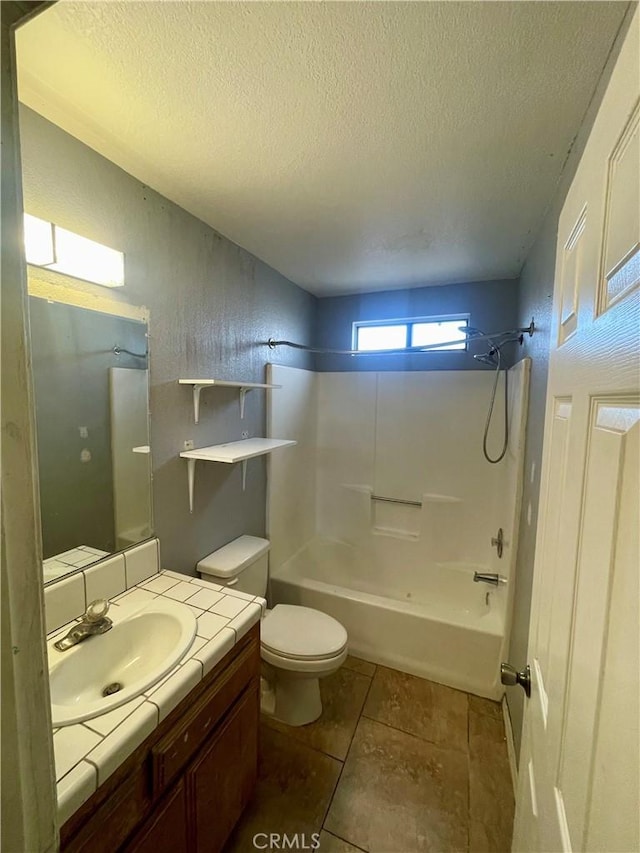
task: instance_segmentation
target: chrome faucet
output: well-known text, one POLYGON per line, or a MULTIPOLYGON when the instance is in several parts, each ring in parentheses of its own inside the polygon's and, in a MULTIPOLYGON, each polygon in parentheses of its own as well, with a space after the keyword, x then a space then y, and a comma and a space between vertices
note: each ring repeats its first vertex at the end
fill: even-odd
POLYGON ((61 651, 68 650, 91 636, 102 634, 111 629, 112 621, 106 615, 110 606, 106 599, 97 599, 89 604, 80 622, 73 626, 65 636, 54 643, 55 648, 61 651))
POLYGON ((481 573, 476 571, 473 578, 474 582, 484 582, 496 586, 507 583, 507 579, 497 573, 481 573))

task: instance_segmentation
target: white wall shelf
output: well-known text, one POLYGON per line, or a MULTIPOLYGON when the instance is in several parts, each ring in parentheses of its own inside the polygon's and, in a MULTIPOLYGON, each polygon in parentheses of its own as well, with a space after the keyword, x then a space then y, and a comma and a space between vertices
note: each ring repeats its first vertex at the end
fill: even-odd
POLYGON ((261 438, 250 438, 242 440, 218 445, 209 446, 180 453, 180 457, 187 459, 188 467, 188 480, 190 513, 193 513, 194 495, 195 467, 196 460, 229 464, 242 463, 242 487, 244 492, 246 481, 246 460, 268 454, 279 448, 294 445, 298 442, 291 440, 281 440, 261 438))
POLYGON ((281 385, 212 379, 178 379, 179 384, 193 386, 194 419, 196 424, 199 422, 199 411, 200 393, 204 388, 215 387, 238 388, 240 393, 240 418, 244 418, 245 399, 246 395, 249 391, 257 389, 268 390, 281 388, 281 385))

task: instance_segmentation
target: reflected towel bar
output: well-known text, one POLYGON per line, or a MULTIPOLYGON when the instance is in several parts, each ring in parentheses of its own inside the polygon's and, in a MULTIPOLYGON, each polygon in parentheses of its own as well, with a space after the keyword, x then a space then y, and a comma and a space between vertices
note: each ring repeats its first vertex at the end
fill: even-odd
POLYGON ((405 505, 417 507, 422 507, 422 502, 403 499, 398 499, 394 498, 384 497, 372 494, 371 499, 372 501, 392 503, 405 505))

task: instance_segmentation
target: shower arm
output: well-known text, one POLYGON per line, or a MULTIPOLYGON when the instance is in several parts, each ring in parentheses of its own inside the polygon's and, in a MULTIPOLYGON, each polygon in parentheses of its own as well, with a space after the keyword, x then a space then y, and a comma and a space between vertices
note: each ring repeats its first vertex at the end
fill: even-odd
MULTIPOLYGON (((284 346, 312 353, 320 354, 357 356, 378 355, 398 355, 417 354, 461 343, 460 339, 451 341, 399 349, 369 350, 343 350, 309 346, 286 340, 276 340, 269 338, 266 345, 271 349, 275 349, 280 346, 284 346)), ((520 344, 523 344, 523 334, 533 335, 535 331, 535 325, 533 319, 529 326, 504 331, 490 334, 467 336, 466 341, 481 341, 485 340, 495 343, 499 339, 507 336, 518 335, 520 344)))

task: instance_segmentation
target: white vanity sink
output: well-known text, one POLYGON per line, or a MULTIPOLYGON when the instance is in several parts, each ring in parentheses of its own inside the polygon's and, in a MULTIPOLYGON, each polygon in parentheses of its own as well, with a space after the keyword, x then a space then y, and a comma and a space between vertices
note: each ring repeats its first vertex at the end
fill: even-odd
POLYGON ((178 602, 165 601, 156 600, 135 609, 128 609, 125 604, 110 609, 109 616, 113 622, 113 627, 105 633, 90 637, 65 651, 56 650, 51 640, 48 647, 49 671, 53 726, 64 726, 83 721, 112 710, 142 693, 168 673, 184 656, 192 644, 196 629, 196 618, 189 608, 178 602))

